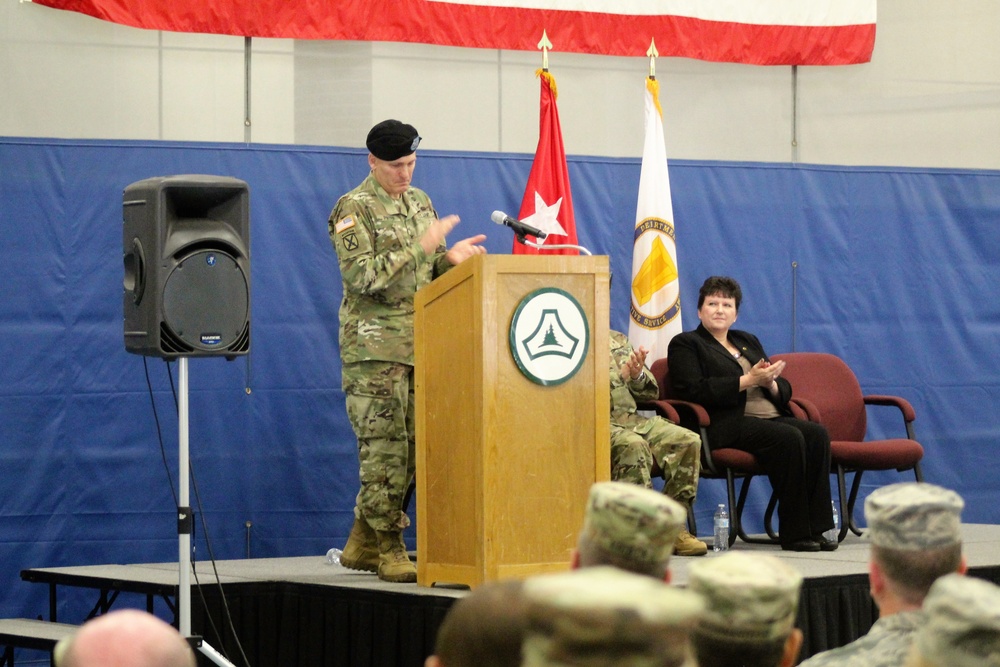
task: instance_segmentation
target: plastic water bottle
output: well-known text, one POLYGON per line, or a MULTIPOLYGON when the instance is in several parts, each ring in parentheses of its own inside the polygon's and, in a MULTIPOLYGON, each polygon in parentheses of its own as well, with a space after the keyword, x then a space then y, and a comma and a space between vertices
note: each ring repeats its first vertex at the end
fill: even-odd
POLYGON ((729 528, 730 526, 729 517, 724 504, 719 504, 715 512, 713 521, 714 529, 713 552, 723 552, 729 550, 729 528))
POLYGON ((331 565, 340 565, 340 561, 342 550, 335 548, 331 548, 327 553, 325 559, 326 564, 331 565))
POLYGON ((831 501, 832 508, 833 528, 824 533, 824 538, 833 542, 838 542, 840 524, 838 508, 835 501, 831 501))

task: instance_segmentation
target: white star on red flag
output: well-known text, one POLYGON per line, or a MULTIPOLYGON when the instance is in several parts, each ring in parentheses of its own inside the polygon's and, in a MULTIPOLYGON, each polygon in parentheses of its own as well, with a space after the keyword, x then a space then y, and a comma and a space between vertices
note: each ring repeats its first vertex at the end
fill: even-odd
POLYGON ((559 222, 558 218, 563 199, 561 196, 551 205, 547 204, 540 193, 537 190, 534 194, 535 206, 535 212, 521 221, 526 224, 535 227, 545 233, 563 236, 567 236, 567 232, 559 222))

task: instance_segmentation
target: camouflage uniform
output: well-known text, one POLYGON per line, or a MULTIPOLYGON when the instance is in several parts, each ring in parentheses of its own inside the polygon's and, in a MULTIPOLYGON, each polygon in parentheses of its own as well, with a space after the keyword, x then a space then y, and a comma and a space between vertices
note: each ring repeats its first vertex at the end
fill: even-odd
POLYGON ((923 604, 928 619, 914 641, 914 654, 930 667, 1000 667, 1000 587, 987 581, 970 576, 950 574, 939 578, 932 586, 923 604))
POLYGON ((340 324, 339 338, 347 413, 358 441, 361 487, 356 500, 355 516, 362 518, 376 531, 399 530, 409 524, 402 510, 402 499, 414 475, 414 434, 413 339, 414 294, 451 266, 444 257, 445 245, 428 257, 418 241, 437 216, 427 194, 411 186, 398 200, 390 197, 371 174, 358 187, 341 197, 328 220, 330 238, 338 256, 344 295, 339 314, 340 324))
POLYGON ((878 619, 866 635, 851 643, 841 647, 820 653, 801 663, 799 667, 899 667, 903 665, 918 629, 926 623, 926 613, 918 610, 900 612, 878 619))
POLYGON ((688 589, 702 596, 707 607, 693 634, 694 649, 700 665, 720 667, 760 664, 760 657, 777 642, 787 647, 795 626, 803 576, 787 563, 773 556, 732 550, 718 557, 693 563, 688 571, 688 589), (758 657, 747 659, 747 653, 758 657))
POLYGON ((527 604, 527 628, 522 648, 522 667, 677 667, 693 665, 689 640, 690 632, 704 609, 704 603, 697 594, 648 577, 605 566, 579 569, 564 573, 537 576, 526 580, 523 589, 527 604))
MULTIPOLYGON (((875 490, 865 500, 864 512, 868 528, 863 536, 875 547, 905 551, 918 551, 941 548, 962 543, 960 515, 965 503, 956 492, 928 483, 907 482, 888 485, 875 490)), ((927 613, 922 610, 898 612, 878 619, 866 635, 845 646, 820 653, 800 664, 804 667, 900 667, 906 660, 915 638, 927 621, 927 613)))
POLYGON ((685 505, 692 505, 696 496, 700 466, 700 435, 658 416, 647 418, 637 414, 637 400, 655 399, 658 395, 658 388, 652 373, 646 368, 637 380, 626 382, 621 376, 621 368, 631 356, 633 349, 625 335, 612 329, 610 336, 611 446, 611 476, 613 480, 629 482, 652 488, 650 473, 654 458, 662 470, 665 483, 663 493, 685 505))
POLYGON ((615 565, 634 572, 649 573, 655 572, 660 579, 666 571, 677 539, 684 528, 687 512, 685 508, 670 498, 651 490, 624 482, 608 481, 593 484, 589 494, 581 536, 595 544, 612 558, 590 563, 581 560, 580 565, 615 565))

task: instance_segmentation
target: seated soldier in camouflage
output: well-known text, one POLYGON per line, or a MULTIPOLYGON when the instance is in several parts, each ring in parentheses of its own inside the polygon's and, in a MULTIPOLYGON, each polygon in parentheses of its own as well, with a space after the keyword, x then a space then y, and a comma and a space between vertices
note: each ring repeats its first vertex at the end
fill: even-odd
POLYGON ((699 664, 708 667, 790 667, 795 664, 803 641, 803 633, 795 625, 803 576, 779 559, 769 555, 730 552, 721 556, 692 564, 689 569, 688 589, 702 596, 707 607, 692 635, 692 642, 699 664))
MULTIPOLYGON (((654 464, 658 467, 665 482, 662 492, 690 510, 695 500, 700 470, 700 436, 659 416, 647 418, 638 414, 636 401, 654 399, 658 396, 658 386, 652 374, 645 366, 646 350, 641 347, 635 351, 624 334, 611 330, 610 337, 611 445, 611 479, 652 488, 651 474, 654 464)), ((683 529, 678 536, 674 553, 683 556, 697 556, 707 554, 707 545, 683 529)))
POLYGON ((572 557, 573 569, 579 568, 608 565, 639 574, 644 574, 669 583, 671 578, 669 563, 678 536, 684 527, 687 516, 686 510, 677 502, 653 490, 627 483, 610 481, 594 483, 590 491, 582 530, 572 557))
POLYGON ((1000 587, 975 577, 950 574, 938 579, 932 586, 924 602, 927 622, 918 632, 906 663, 906 667, 1000 667, 1000 587))
POLYGON ((690 667, 694 665, 689 639, 690 633, 705 605, 697 594, 650 578, 611 567, 591 567, 565 573, 537 576, 526 580, 523 590, 527 605, 527 624, 522 650, 522 667, 690 667))
POLYGON ((801 664, 805 667, 851 667, 862 664, 873 667, 899 667, 903 665, 917 632, 926 622, 926 613, 923 609, 924 600, 934 582, 944 575, 966 572, 967 566, 963 555, 960 515, 965 503, 957 493, 933 484, 910 482, 889 485, 873 491, 865 501, 864 512, 868 527, 865 536, 871 544, 869 560, 870 595, 879 609, 879 618, 865 635, 846 645, 816 654, 801 664))

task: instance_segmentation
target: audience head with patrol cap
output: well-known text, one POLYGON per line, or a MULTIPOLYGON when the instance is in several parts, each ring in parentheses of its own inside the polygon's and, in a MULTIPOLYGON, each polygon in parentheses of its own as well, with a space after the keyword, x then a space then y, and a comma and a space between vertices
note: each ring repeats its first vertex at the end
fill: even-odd
POLYGON ((800 573, 775 556, 740 552, 729 552, 720 556, 691 564, 688 571, 688 589, 704 598, 706 608, 692 635, 692 643, 699 664, 714 667, 785 667, 795 664, 803 639, 802 631, 795 627, 803 577, 800 573))
POLYGON ((590 567, 598 565, 607 565, 669 581, 669 561, 678 536, 685 524, 687 513, 684 507, 670 498, 653 490, 623 482, 598 482, 591 487, 585 513, 584 523, 573 558, 574 567, 590 567))
POLYGON ((394 119, 387 119, 372 127, 367 136, 366 145, 369 151, 369 165, 376 180, 391 197, 398 198, 409 188, 416 160, 416 151, 421 139, 417 131, 413 126, 394 119))
POLYGON ((1000 667, 1000 587, 975 577, 950 574, 938 579, 932 586, 924 602, 924 608, 927 618, 926 623, 918 630, 906 667, 1000 667))
POLYGON ((705 605, 697 594, 648 577, 608 566, 577 569, 565 573, 536 576, 525 581, 524 592, 527 604, 527 627, 522 649, 522 667, 691 667, 695 665, 689 642, 690 633, 705 605))
POLYGON ((100 615, 85 623, 72 635, 58 642, 53 653, 54 664, 58 667, 195 667, 196 659, 193 651, 185 638, 171 625, 149 613, 134 609, 123 609, 100 615))
POLYGON ((871 593, 883 616, 906 610, 919 609, 932 584, 941 576, 955 572, 964 573, 966 568, 962 551, 961 518, 964 502, 956 492, 921 481, 884 486, 871 493, 865 501, 865 515, 868 527, 864 535, 871 545, 871 555, 869 567, 871 593))

